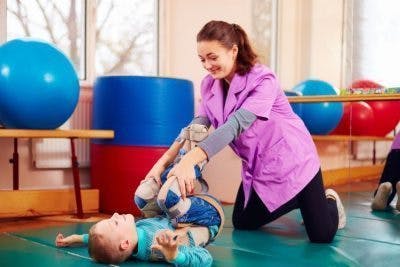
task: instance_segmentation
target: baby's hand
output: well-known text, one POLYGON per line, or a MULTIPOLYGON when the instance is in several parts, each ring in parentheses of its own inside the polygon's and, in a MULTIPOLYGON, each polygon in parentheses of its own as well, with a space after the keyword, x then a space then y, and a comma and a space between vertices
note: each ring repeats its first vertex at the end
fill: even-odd
POLYGON ((62 235, 64 234, 59 233, 56 237, 55 241, 55 245, 58 247, 65 247, 69 245, 69 243, 65 240, 66 238, 62 235))
POLYGON ((79 235, 74 234, 66 237, 62 236, 64 235, 60 233, 56 236, 55 243, 55 245, 58 247, 66 247, 71 245, 74 244, 82 243, 81 236, 79 235))
POLYGON ((157 243, 153 244, 151 248, 160 251, 164 256, 167 261, 172 261, 177 257, 178 253, 178 247, 179 245, 177 237, 173 231, 169 230, 164 230, 166 231, 162 231, 157 234, 156 239, 157 243))

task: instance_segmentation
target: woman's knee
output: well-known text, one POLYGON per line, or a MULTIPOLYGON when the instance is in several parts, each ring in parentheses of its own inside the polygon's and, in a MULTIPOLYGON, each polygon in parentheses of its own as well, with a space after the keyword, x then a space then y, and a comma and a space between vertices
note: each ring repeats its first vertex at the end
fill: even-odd
POLYGON ((324 231, 326 232, 315 234, 308 234, 308 235, 310 242, 315 243, 331 243, 333 240, 335 236, 336 231, 332 232, 333 231, 324 231))
POLYGON ((255 230, 259 228, 260 226, 260 225, 253 222, 250 222, 247 217, 247 219, 242 217, 233 216, 232 219, 232 223, 235 229, 242 230, 255 230))

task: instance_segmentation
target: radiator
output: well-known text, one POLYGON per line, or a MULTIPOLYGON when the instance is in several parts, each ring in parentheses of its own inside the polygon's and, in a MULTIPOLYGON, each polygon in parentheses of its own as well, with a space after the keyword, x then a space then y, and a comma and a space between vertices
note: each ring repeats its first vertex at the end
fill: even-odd
MULTIPOLYGON (((32 139, 32 153, 33 163, 36 168, 71 168, 71 158, 70 139, 59 139, 45 138, 43 139, 32 139)), ((59 129, 91 129, 92 115, 92 91, 87 89, 81 89, 79 100, 76 108, 70 119, 63 124, 59 129)), ((80 167, 88 167, 90 164, 90 139, 76 139, 75 142, 76 153, 80 167)))

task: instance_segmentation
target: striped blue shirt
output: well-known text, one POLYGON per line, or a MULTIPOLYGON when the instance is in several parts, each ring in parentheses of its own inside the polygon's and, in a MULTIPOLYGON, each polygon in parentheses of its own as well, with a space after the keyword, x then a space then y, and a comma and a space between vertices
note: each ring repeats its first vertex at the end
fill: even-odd
MULTIPOLYGON (((132 255, 134 258, 145 261, 166 261, 162 253, 160 253, 151 249, 152 244, 154 243, 157 232, 168 229, 174 231, 175 229, 168 218, 160 217, 149 218, 137 221, 136 226, 138 237, 137 252, 132 255)), ((211 266, 213 260, 209 251, 202 247, 195 245, 189 230, 188 235, 190 245, 179 245, 177 258, 172 262, 175 266, 184 267, 188 266, 193 267, 200 266, 202 267, 211 266)), ((213 239, 215 237, 218 231, 218 225, 209 226, 210 235, 213 239)), ((85 244, 87 242, 88 238, 87 233, 84 237, 85 244)))

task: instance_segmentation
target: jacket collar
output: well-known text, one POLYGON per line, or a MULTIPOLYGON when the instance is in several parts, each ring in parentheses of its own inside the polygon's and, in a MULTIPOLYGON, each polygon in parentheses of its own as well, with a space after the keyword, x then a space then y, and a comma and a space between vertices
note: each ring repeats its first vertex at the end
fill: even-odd
POLYGON ((230 114, 237 104, 239 95, 246 87, 247 75, 242 76, 235 74, 230 84, 228 91, 226 100, 224 106, 223 92, 222 83, 219 79, 214 81, 210 90, 210 97, 208 101, 207 100, 207 105, 210 111, 218 121, 218 126, 225 122, 230 114))

